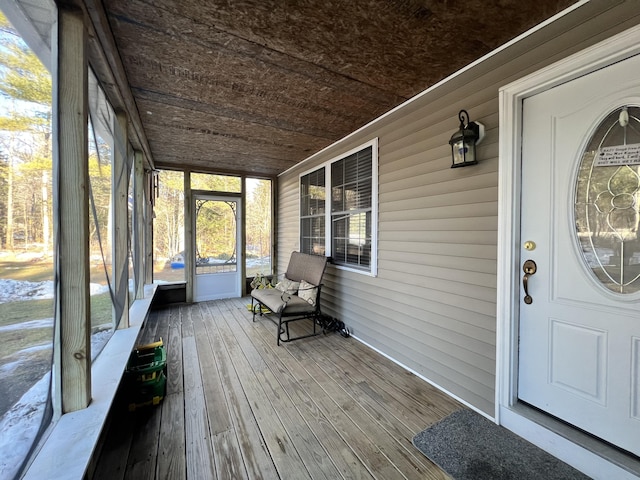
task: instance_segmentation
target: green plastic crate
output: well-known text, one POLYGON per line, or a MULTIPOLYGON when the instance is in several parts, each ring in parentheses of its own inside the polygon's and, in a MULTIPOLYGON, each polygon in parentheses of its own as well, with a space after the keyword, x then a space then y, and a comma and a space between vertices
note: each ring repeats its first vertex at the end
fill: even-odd
POLYGON ((157 405, 162 401, 166 393, 166 350, 161 338, 160 341, 147 345, 137 346, 131 353, 125 374, 127 403, 130 411, 144 406, 157 405))

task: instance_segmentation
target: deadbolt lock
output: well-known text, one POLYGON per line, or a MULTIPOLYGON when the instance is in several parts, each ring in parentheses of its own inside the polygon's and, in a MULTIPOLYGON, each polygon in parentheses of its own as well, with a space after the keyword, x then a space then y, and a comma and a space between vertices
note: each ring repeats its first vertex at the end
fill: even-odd
POLYGON ((535 242, 533 241, 527 241, 524 243, 524 247, 527 251, 531 251, 535 250, 536 246, 535 242))

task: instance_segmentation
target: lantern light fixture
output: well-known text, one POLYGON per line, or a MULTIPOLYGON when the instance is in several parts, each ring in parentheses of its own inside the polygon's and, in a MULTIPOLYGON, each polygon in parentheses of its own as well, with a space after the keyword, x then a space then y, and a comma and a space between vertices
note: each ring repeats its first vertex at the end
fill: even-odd
POLYGON ((468 112, 465 110, 460 110, 458 117, 460 121, 459 130, 454 133, 449 141, 452 151, 452 163, 451 168, 463 167, 477 164, 476 149, 476 145, 481 142, 485 134, 485 129, 484 125, 478 122, 474 122, 470 121, 468 112))

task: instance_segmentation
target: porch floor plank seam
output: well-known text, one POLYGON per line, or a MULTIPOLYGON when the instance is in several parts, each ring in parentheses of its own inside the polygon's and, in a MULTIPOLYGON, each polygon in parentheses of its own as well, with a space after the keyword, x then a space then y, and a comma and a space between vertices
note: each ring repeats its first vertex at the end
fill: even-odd
MULTIPOLYGON (((95 460, 94 478, 127 479, 198 479, 202 478, 223 479, 291 479, 376 479, 397 478, 443 480, 449 477, 419 453, 411 443, 416 433, 462 407, 459 403, 359 342, 333 334, 323 335, 276 346, 274 324, 258 317, 255 323, 246 307, 247 298, 160 307, 151 313, 139 342, 150 342, 162 337, 167 347, 167 394, 160 405, 129 412, 117 405, 113 408, 101 455, 95 460)), ((312 328, 303 322, 290 326, 298 334, 312 328)))

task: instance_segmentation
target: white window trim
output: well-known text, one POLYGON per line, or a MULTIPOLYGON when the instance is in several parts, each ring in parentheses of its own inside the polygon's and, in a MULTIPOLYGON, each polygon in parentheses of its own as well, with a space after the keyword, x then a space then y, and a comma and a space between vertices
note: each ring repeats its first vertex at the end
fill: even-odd
POLYGON ((333 265, 337 269, 352 272, 373 277, 377 277, 378 226, 378 136, 371 140, 356 147, 348 151, 335 156, 329 160, 315 166, 299 174, 298 181, 298 241, 300 241, 300 218, 302 213, 300 209, 300 198, 301 196, 300 185, 302 177, 325 167, 325 196, 326 200, 325 211, 325 254, 328 258, 332 256, 331 199, 331 165, 336 162, 371 146, 372 152, 372 199, 371 212, 372 216, 371 235, 372 239, 371 250, 371 262, 369 270, 360 269, 346 265, 333 265))

